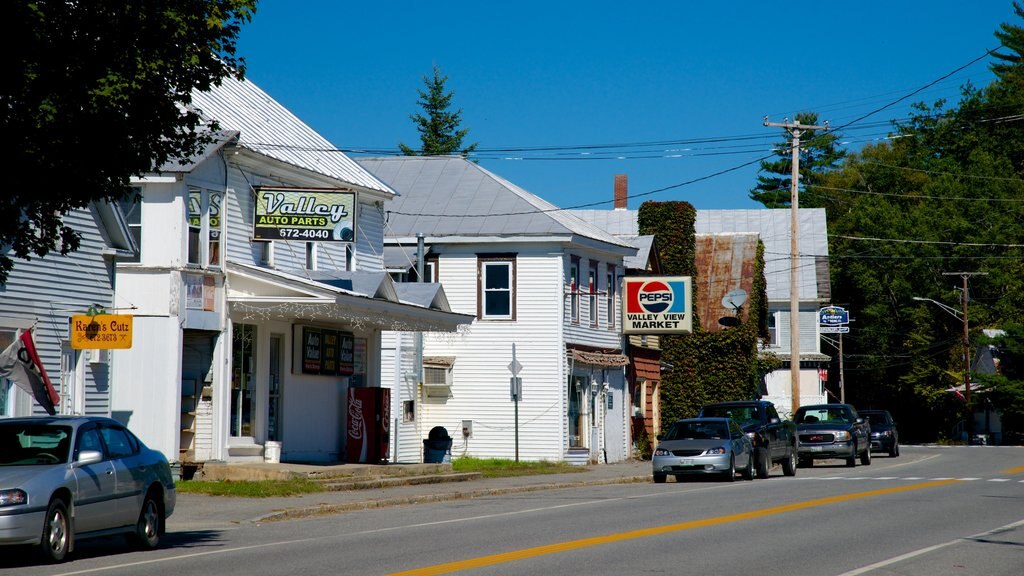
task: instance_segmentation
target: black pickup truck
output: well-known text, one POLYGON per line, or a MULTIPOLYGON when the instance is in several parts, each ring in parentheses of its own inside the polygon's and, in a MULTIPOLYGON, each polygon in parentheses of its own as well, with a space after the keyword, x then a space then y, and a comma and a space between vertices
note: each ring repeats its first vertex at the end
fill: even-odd
POLYGON ((797 466, 796 429, 792 422, 780 418, 773 403, 761 400, 713 403, 705 406, 700 411, 700 417, 730 417, 737 421, 751 440, 755 450, 755 467, 758 478, 767 478, 772 463, 781 463, 784 475, 795 476, 797 466))

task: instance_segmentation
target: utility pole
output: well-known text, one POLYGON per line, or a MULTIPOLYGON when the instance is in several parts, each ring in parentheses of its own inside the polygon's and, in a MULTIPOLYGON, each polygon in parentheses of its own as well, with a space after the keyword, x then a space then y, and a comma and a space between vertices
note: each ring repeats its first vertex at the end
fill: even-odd
POLYGON ((978 275, 988 275, 983 272, 944 272, 943 275, 950 276, 960 276, 962 280, 962 308, 964 359, 964 382, 965 388, 964 395, 965 409, 967 413, 966 424, 968 446, 974 442, 974 416, 971 399, 969 332, 968 311, 968 277, 978 275))
POLYGON ((782 123, 769 122, 766 115, 763 125, 767 127, 781 127, 791 135, 792 162, 791 191, 791 228, 790 315, 791 349, 790 355, 791 373, 791 414, 795 414, 800 405, 800 361, 799 338, 799 295, 798 206, 799 164, 800 138, 805 130, 829 130, 828 121, 823 126, 805 125, 797 121, 789 122, 787 117, 782 123))

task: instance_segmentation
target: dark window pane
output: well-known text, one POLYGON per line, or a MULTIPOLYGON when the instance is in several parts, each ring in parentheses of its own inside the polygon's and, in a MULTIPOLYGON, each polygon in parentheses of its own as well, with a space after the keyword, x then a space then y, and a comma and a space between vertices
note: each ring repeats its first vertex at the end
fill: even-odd
POLYGON ((510 267, 506 264, 489 264, 485 266, 485 289, 508 289, 510 286, 510 267))
POLYGON ((510 296, 509 292, 488 292, 485 297, 485 316, 511 316, 510 296))

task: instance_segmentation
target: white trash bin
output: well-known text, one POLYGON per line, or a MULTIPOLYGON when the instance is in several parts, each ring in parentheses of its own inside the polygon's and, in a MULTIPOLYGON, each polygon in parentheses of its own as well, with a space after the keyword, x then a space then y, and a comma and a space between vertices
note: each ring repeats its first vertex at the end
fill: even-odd
POLYGON ((264 457, 266 463, 280 463, 281 451, 281 442, 277 441, 266 441, 264 447, 264 457))

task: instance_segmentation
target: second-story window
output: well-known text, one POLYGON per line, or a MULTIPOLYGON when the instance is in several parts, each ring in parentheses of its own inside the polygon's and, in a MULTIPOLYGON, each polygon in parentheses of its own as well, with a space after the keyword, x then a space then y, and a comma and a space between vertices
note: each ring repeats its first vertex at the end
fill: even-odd
POLYGON ((139 262, 142 248, 142 187, 134 186, 129 194, 118 202, 130 232, 134 239, 135 245, 139 252, 127 261, 135 262, 139 262))
POLYGON ((589 264, 588 279, 588 289, 589 319, 591 327, 597 327, 599 315, 598 310, 598 265, 597 261, 591 260, 589 264))
POLYGON ((608 265, 606 276, 606 315, 608 327, 613 330, 616 323, 615 318, 616 314, 616 291, 617 287, 616 274, 616 270, 614 265, 608 265))
POLYGON ((204 267, 221 267, 221 245, 222 227, 221 208, 222 192, 194 187, 190 187, 187 202, 188 244, 188 265, 204 267))
POLYGON ((572 323, 579 324, 579 303, 580 281, 580 258, 577 256, 570 256, 570 262, 569 275, 570 317, 572 323))
POLYGON ((488 320, 516 320, 516 260, 514 255, 480 255, 478 259, 478 318, 488 320))

